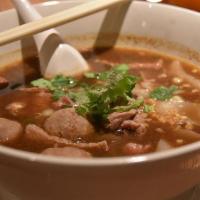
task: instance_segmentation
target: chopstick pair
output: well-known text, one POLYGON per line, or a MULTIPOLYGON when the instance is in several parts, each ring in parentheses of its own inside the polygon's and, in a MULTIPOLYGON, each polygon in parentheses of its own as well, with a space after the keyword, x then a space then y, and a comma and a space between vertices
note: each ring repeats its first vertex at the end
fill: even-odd
POLYGON ((75 20, 94 13, 105 9, 117 4, 126 2, 131 0, 92 0, 77 6, 70 9, 65 10, 49 16, 45 17, 40 20, 34 21, 11 29, 0 33, 0 45, 3 45, 23 38, 27 36, 35 34, 46 30, 75 20))

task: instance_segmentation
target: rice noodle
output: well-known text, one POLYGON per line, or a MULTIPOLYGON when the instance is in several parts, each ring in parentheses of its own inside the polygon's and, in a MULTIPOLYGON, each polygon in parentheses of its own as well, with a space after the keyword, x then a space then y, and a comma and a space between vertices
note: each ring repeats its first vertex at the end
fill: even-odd
POLYGON ((200 104, 188 102, 185 102, 183 107, 180 110, 180 114, 183 114, 189 117, 194 123, 195 124, 199 126, 200 126, 200 104))
POLYGON ((184 116, 190 119, 193 123, 194 124, 200 126, 200 104, 196 103, 194 103, 178 100, 178 98, 174 99, 169 100, 171 101, 161 102, 157 103, 156 107, 156 111, 160 114, 177 113, 182 116, 184 116))
POLYGON ((170 101, 157 102, 156 104, 156 108, 155 106, 156 112, 157 112, 162 115, 165 114, 170 113, 174 113, 180 111, 180 109, 184 107, 186 103, 187 102, 184 102, 181 98, 177 98, 177 95, 174 99, 173 97, 170 101))
MULTIPOLYGON (((180 120, 183 119, 187 120, 190 123, 194 125, 200 126, 200 104, 182 101, 177 98, 171 99, 173 100, 162 102, 157 102, 155 108, 156 112, 161 116, 167 119, 169 118, 171 119, 179 115, 180 116, 180 120)), ((178 121, 178 118, 177 119, 178 121)))
POLYGON ((173 148, 173 146, 168 143, 165 139, 160 139, 160 141, 158 143, 156 150, 157 152, 162 151, 168 150, 173 148))
POLYGON ((189 141, 193 142, 199 140, 200 140, 200 134, 194 131, 185 129, 177 128, 173 130, 174 137, 175 135, 177 138, 181 138, 186 140, 189 141))
POLYGON ((169 67, 169 71, 172 75, 177 76, 181 78, 185 81, 192 85, 194 87, 200 90, 200 81, 194 77, 185 72, 185 71, 182 66, 180 62, 181 61, 176 61, 178 60, 172 62, 172 63, 169 67))

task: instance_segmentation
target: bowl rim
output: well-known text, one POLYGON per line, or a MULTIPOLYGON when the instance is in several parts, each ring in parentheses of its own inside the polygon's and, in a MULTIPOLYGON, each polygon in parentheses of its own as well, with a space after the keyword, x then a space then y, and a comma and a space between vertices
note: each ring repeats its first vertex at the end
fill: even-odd
MULTIPOLYGON (((134 165, 146 163, 159 161, 167 159, 175 158, 186 154, 193 153, 200 151, 200 141, 173 149, 159 152, 135 156, 112 157, 110 158, 70 158, 50 156, 18 150, 8 147, 0 145, 0 155, 3 156, 20 160, 33 163, 48 164, 54 165, 73 166, 84 167, 82 166, 89 167, 94 167, 113 166, 130 165, 134 165)), ((158 4, 146 2, 137 1, 133 3, 139 4, 142 6, 161 7, 171 7, 169 8, 181 12, 186 12, 191 14, 200 16, 198 12, 190 10, 186 8, 181 8, 176 6, 164 4, 158 4)), ((71 0, 63 2, 55 1, 40 3, 35 6, 43 7, 58 4, 76 3, 76 4, 86 1, 84 0, 71 0)), ((0 16, 6 12, 10 12, 10 10, 6 11, 0 12, 0 16)))
POLYGON ((45 164, 64 166, 88 167, 99 167, 112 166, 135 165, 140 165, 144 163, 151 163, 164 160, 175 158, 186 155, 187 154, 191 154, 196 152, 200 152, 200 141, 197 142, 173 149, 159 152, 146 154, 135 156, 112 157, 108 158, 109 157, 103 158, 70 158, 50 156, 34 153, 18 150, 4 146, 0 146, 0 155, 8 157, 12 159, 22 160, 26 162, 45 164))

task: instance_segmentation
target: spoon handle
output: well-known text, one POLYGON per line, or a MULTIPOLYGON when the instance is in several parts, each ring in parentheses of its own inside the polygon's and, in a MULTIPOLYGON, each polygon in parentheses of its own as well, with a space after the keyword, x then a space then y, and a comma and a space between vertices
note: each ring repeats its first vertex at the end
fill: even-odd
POLYGON ((15 6, 15 7, 18 11, 25 22, 28 23, 28 22, 38 20, 42 18, 41 16, 33 7, 27 0, 12 0, 12 2, 15 6))
MULTIPOLYGON (((37 11, 29 2, 28 0, 11 0, 15 6, 15 7, 24 21, 26 23, 27 23, 38 20, 42 19, 42 17, 37 11)), ((35 38, 36 45, 39 51, 40 51, 41 48, 46 40, 50 35, 55 34, 59 36, 60 37, 58 32, 54 29, 50 29, 43 32, 39 33, 35 35, 34 36, 34 40, 35 38)))

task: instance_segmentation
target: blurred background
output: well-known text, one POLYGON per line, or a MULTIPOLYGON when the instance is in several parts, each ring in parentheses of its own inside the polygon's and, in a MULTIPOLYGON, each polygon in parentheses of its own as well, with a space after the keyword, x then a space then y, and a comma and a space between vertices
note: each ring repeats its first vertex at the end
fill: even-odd
POLYGON ((146 1, 153 2, 161 2, 171 4, 177 5, 183 7, 184 7, 195 10, 200 11, 200 0, 148 0, 146 1))
MULTIPOLYGON (((160 2, 164 3, 171 4, 179 6, 184 7, 195 10, 200 11, 200 0, 148 0, 146 1, 153 2, 160 2)), ((8 9, 12 7, 11 1, 9 0, 0 0, 0 11, 2 11, 8 9)), ((47 0, 29 0, 33 3, 45 2, 47 0)), ((77 0, 73 0, 75 1, 77 0)), ((94 1, 96 0, 92 0, 94 1)))

